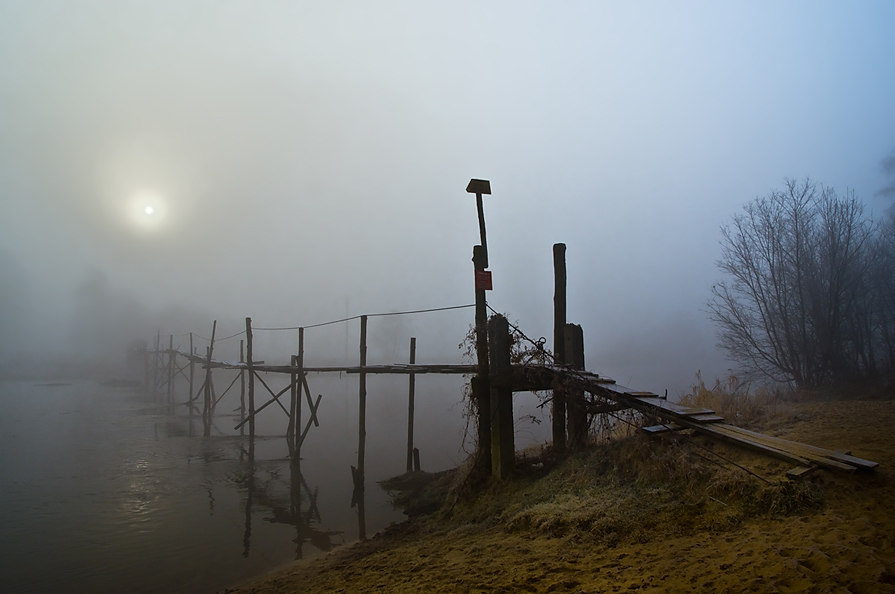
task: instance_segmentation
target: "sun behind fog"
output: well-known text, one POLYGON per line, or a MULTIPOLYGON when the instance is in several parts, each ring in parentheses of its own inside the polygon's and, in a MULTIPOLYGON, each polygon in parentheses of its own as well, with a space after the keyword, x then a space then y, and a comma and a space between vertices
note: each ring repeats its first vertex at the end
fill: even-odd
POLYGON ((167 204, 163 195, 157 191, 146 189, 142 189, 133 193, 128 201, 129 220, 135 228, 145 231, 154 231, 161 228, 167 213, 167 204))

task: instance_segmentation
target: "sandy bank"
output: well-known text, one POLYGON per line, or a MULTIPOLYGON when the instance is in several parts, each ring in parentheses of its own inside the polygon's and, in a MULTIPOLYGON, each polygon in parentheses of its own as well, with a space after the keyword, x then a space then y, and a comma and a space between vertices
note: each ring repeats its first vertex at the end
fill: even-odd
MULTIPOLYGON (((734 503, 718 497, 701 500, 692 515, 681 516, 683 508, 674 507, 675 522, 662 521, 664 504, 649 501, 651 491, 637 491, 643 505, 653 505, 655 523, 634 517, 629 535, 623 526, 610 538, 574 528, 547 529, 535 522, 520 522, 525 506, 489 521, 469 522, 469 512, 415 522, 392 529, 384 535, 305 564, 291 566, 235 589, 239 593, 321 592, 701 592, 895 592, 895 401, 849 401, 799 403, 787 406, 761 428, 768 433, 836 449, 844 449, 881 464, 876 473, 846 475, 817 470, 808 480, 823 496, 823 504, 788 513, 733 515, 734 503)), ((789 467, 739 450, 722 450, 725 457, 773 482, 789 467)), ((661 500, 663 491, 657 487, 655 497, 661 500)))

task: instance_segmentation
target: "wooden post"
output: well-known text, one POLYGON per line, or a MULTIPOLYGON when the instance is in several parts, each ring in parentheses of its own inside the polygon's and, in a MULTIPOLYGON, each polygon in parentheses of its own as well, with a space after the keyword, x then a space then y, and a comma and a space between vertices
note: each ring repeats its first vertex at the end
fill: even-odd
POLYGON ((413 470, 418 473, 421 469, 420 458, 420 453, 418 448, 413 448, 412 452, 413 456, 413 470))
MULTIPOLYGON (((584 390, 576 386, 567 391, 566 396, 568 423, 568 444, 571 449, 581 449, 586 443, 588 427, 587 414, 584 398, 584 390)), ((584 347, 584 340, 582 326, 568 323, 565 328, 565 356, 568 364, 572 369, 585 370, 584 347)))
MULTIPOLYGON (((554 354, 556 363, 561 365, 566 363, 565 350, 566 302, 566 268, 565 257, 566 245, 562 243, 553 244, 555 286, 554 307, 554 354)), ((566 423, 566 414, 565 395, 560 387, 556 387, 553 392, 552 411, 552 421, 553 443, 554 448, 560 451, 565 449, 566 443, 565 427, 566 423)))
POLYGON ((246 317, 246 359, 248 378, 249 424, 250 448, 253 448, 255 432, 255 413, 254 390, 253 344, 253 339, 251 325, 251 317, 246 317))
POLYGON ((157 335, 153 357, 152 391, 153 395, 157 394, 158 388, 158 373, 159 361, 160 339, 160 331, 157 331, 157 335))
POLYGON ((192 402, 194 390, 194 376, 195 364, 192 356, 194 353, 193 338, 193 334, 194 333, 190 332, 190 344, 189 351, 190 355, 189 382, 189 394, 188 403, 192 402))
MULTIPOLYGON (((477 360, 477 373, 471 382, 472 391, 478 414, 478 430, 477 439, 478 455, 476 464, 480 472, 487 474, 491 471, 491 410, 490 399, 487 310, 486 294, 485 289, 475 289, 475 302, 476 306, 475 317, 476 350, 477 360)), ((480 245, 473 248, 473 263, 476 271, 484 271, 487 265, 487 256, 484 248, 480 245)))
POLYGON ((173 339, 173 335, 169 335, 168 361, 167 380, 167 400, 169 404, 172 402, 172 394, 174 378, 174 362, 173 339))
POLYGON ((297 359, 296 355, 292 355, 290 359, 290 366, 292 369, 290 373, 290 399, 289 414, 286 437, 287 441, 287 447, 290 458, 294 460, 295 454, 295 422, 296 400, 296 376, 295 368, 297 363, 297 359))
MULTIPOLYGON (((240 374, 241 391, 240 394, 240 435, 244 435, 244 424, 246 413, 245 401, 246 393, 245 370, 241 369, 240 374)), ((244 350, 244 341, 240 339, 239 354, 239 359, 240 363, 245 363, 244 350)))
POLYGON ((151 379, 151 375, 149 363, 149 348, 145 341, 141 344, 143 344, 143 355, 144 385, 144 389, 148 390, 150 386, 151 379))
POLYGON ((211 414, 212 398, 211 394, 212 372, 211 365, 213 354, 213 350, 216 332, 216 320, 213 321, 213 329, 209 346, 207 350, 207 354, 206 375, 204 393, 204 410, 203 414, 204 426, 204 434, 206 437, 210 436, 211 426, 211 414))
MULTIPOLYGON (((407 473, 413 471, 413 455, 414 449, 413 445, 414 435, 415 383, 415 374, 410 372, 409 377, 408 423, 407 451, 406 468, 407 473)), ((416 338, 411 336, 410 343, 410 356, 409 361, 411 365, 415 364, 416 338)))
POLYGON ((512 397, 512 389, 509 383, 512 369, 510 359, 509 324, 505 317, 496 314, 489 321, 489 344, 490 348, 491 384, 490 396, 491 402, 491 432, 492 476, 504 479, 513 471, 515 454, 512 397))
POLYGON ((357 469, 359 482, 362 489, 364 482, 365 459, 366 413, 366 374, 362 368, 366 366, 367 344, 367 315, 361 316, 359 357, 361 370, 359 374, 359 415, 358 438, 358 465, 357 469))
MULTIPOLYGON (((301 445, 303 440, 298 436, 298 432, 301 431, 302 421, 302 396, 305 380, 305 374, 303 369, 304 355, 304 328, 299 328, 298 351, 297 361, 299 382, 298 391, 298 398, 295 411, 296 443, 294 450, 294 454, 293 463, 300 464, 301 445)), ((310 401, 310 392, 307 395, 310 401)))

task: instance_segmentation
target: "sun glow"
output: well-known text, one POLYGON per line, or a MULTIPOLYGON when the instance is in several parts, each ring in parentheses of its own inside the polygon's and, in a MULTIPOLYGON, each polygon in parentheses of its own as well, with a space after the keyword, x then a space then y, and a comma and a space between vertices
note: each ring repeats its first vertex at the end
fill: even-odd
POLYGON ((128 203, 129 217, 131 222, 135 227, 147 231, 154 231, 159 229, 163 224, 167 211, 167 205, 163 195, 156 191, 152 190, 143 189, 133 193, 130 198, 128 203))

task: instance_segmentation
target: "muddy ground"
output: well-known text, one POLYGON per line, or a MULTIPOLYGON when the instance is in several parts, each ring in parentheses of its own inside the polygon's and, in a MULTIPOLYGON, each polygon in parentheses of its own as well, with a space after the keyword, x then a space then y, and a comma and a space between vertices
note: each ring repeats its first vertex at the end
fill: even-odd
POLYGON ((659 441, 641 436, 615 442, 552 468, 533 467, 505 485, 487 487, 474 496, 448 496, 446 509, 392 528, 368 541, 344 548, 325 557, 289 566, 233 590, 242 594, 301 592, 773 592, 862 593, 895 592, 895 401, 849 399, 781 404, 750 426, 765 433, 842 451, 881 463, 875 473, 847 473, 819 470, 797 484, 784 478, 789 465, 697 437, 659 441))

